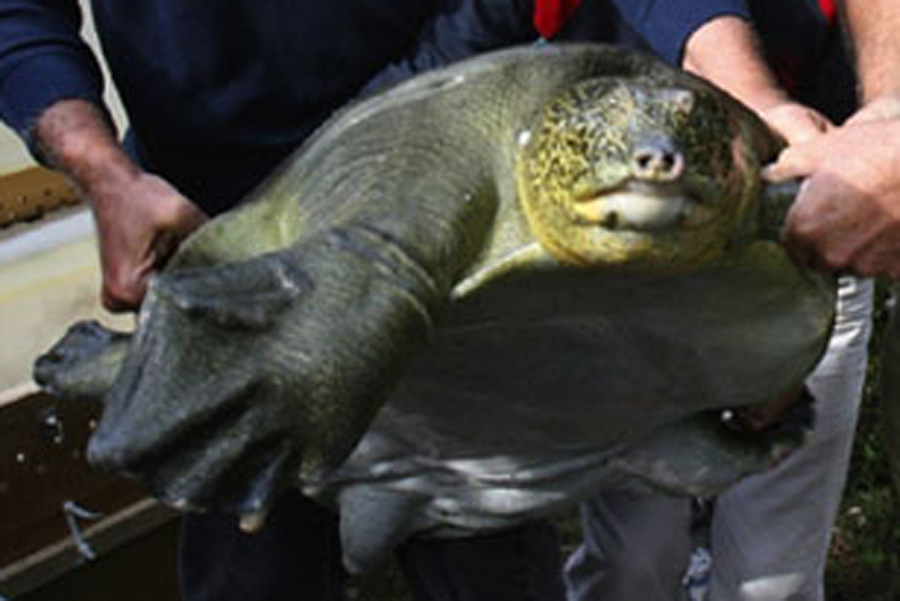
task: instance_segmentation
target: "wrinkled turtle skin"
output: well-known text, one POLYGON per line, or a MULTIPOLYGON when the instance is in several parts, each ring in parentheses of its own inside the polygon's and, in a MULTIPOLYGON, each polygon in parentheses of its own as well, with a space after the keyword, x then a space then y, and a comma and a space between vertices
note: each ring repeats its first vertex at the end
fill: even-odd
POLYGON ((635 485, 688 494, 710 494, 773 463, 801 442, 805 412, 798 408, 785 423, 754 432, 719 417, 723 409, 759 405, 798 388, 823 352, 834 316, 833 278, 802 271, 774 241, 789 199, 764 189, 758 173, 780 145, 752 113, 706 84, 646 57, 597 45, 523 47, 486 55, 411 80, 341 112, 323 127, 240 208, 210 222, 189 239, 150 287, 133 338, 112 337, 97 326, 81 325, 36 364, 36 378, 59 396, 105 396, 105 412, 88 449, 92 463, 137 477, 166 502, 187 509, 216 508, 242 513, 253 526, 280 490, 292 485, 341 510, 345 562, 354 571, 364 570, 404 537, 417 533, 452 536, 500 527, 556 511, 608 486, 635 485))

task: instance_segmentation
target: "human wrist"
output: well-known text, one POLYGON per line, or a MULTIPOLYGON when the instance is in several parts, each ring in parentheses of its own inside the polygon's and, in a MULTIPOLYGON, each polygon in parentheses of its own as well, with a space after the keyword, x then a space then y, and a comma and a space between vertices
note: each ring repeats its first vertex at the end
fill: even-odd
POLYGON ((140 174, 140 170, 125 152, 117 140, 115 130, 103 111, 89 102, 81 100, 66 100, 52 105, 40 116, 35 131, 40 149, 50 166, 63 172, 94 201, 103 196, 104 189, 121 185, 133 180, 140 174))
POLYGON ((876 121, 900 120, 900 95, 884 95, 873 98, 867 102, 850 118, 849 123, 860 123, 876 121))

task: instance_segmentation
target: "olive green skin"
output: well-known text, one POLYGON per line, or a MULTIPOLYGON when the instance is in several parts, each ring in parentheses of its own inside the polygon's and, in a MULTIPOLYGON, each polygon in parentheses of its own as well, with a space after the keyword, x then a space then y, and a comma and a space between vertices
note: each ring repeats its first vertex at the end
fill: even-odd
POLYGON ((720 95, 683 82, 669 88, 656 77, 633 78, 624 83, 615 79, 587 80, 549 104, 520 162, 521 196, 533 230, 544 246, 563 260, 587 266, 622 266, 630 270, 687 270, 721 253, 723 247, 740 231, 738 224, 750 222, 748 212, 758 191, 752 167, 771 149, 766 147, 767 137, 748 135, 733 137, 742 132, 736 122, 747 117, 723 101, 720 95), (623 231, 627 224, 611 223, 610 215, 592 217, 584 206, 593 198, 635 183, 663 188, 675 184, 693 197, 703 214, 683 219, 674 227, 649 231, 623 231), (687 171, 674 178, 664 169, 640 168, 633 157, 641 145, 668 145, 679 150, 687 171), (727 135, 709 135, 709 132, 731 132, 727 135))
POLYGON ((496 528, 558 510, 615 481, 634 480, 675 492, 706 495, 772 463, 801 440, 799 427, 735 434, 715 417, 722 408, 763 403, 798 386, 824 350, 834 312, 834 281, 796 268, 771 238, 787 205, 765 196, 758 171, 779 149, 779 142, 748 110, 710 86, 647 57, 601 46, 523 47, 483 56, 411 80, 337 114, 239 208, 210 222, 188 240, 150 287, 133 339, 108 345, 129 350, 113 381, 104 345, 86 344, 95 334, 78 329, 37 363, 36 378, 59 396, 106 396, 105 412, 88 450, 92 463, 138 477, 160 498, 180 508, 218 508, 258 516, 289 485, 340 507, 347 567, 361 571, 412 531, 450 534, 496 528))

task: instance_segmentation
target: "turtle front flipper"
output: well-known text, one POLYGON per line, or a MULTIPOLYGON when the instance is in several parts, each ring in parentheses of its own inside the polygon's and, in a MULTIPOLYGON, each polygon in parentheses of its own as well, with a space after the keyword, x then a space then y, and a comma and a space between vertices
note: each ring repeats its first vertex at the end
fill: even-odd
POLYGON ((151 284, 128 357, 110 394, 100 425, 90 443, 89 458, 96 465, 128 473, 147 483, 156 496, 179 507, 216 508, 252 515, 264 510, 284 487, 313 481, 339 464, 354 447, 409 360, 426 341, 440 297, 426 273, 398 247, 355 227, 328 229, 291 248, 239 263, 173 270, 157 276, 151 284))
POLYGON ((130 334, 111 331, 96 321, 82 321, 71 326, 63 338, 36 360, 33 370, 33 378, 45 391, 62 400, 102 400, 111 388, 120 370, 130 342, 130 334))
POLYGON ((640 486, 672 494, 702 497, 713 496, 745 477, 771 469, 800 447, 813 424, 812 398, 806 395, 777 422, 761 430, 755 430, 743 427, 737 422, 724 419, 719 411, 709 411, 697 414, 656 431, 629 448, 614 460, 615 466, 640 486))
POLYGON ((418 529, 417 518, 422 508, 428 504, 429 498, 411 491, 386 490, 366 485, 349 485, 340 491, 338 502, 340 517, 340 533, 344 567, 350 574, 363 574, 369 572, 389 557, 392 550, 418 529))

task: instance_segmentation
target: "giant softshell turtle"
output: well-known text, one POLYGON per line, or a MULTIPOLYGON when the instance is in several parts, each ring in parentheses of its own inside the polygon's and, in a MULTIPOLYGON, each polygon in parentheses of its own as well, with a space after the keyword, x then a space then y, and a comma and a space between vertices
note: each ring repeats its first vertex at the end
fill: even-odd
POLYGON ((553 511, 606 487, 632 482, 690 494, 712 493, 748 473, 763 469, 798 441, 798 429, 782 425, 754 433, 720 417, 722 409, 758 405, 797 388, 822 354, 834 313, 834 279, 797 268, 774 240, 788 202, 763 187, 758 170, 777 153, 779 142, 749 111, 713 87, 644 56, 596 45, 524 47, 490 54, 418 77, 338 113, 241 207, 201 228, 151 284, 133 338, 79 325, 37 364, 37 378, 60 396, 105 396, 105 411, 88 450, 93 463, 137 476, 165 501, 184 508, 216 507, 256 516, 288 485, 341 508, 345 558, 351 569, 364 569, 399 540, 415 532, 449 536, 504 526, 553 511))

